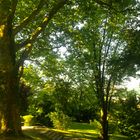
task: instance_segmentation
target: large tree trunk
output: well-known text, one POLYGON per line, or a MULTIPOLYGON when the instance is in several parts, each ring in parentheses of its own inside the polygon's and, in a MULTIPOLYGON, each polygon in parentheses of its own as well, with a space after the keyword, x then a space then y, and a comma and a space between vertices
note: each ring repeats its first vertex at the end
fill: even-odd
POLYGON ((12 34, 12 22, 10 25, 9 17, 9 13, 8 13, 10 8, 8 6, 9 3, 6 1, 2 1, 0 4, 0 49, 0 116, 1 128, 6 135, 19 135, 22 133, 21 128, 20 118, 19 109, 19 103, 18 101, 20 100, 18 96, 19 95, 18 92, 18 69, 16 65, 15 49, 14 38, 12 34))
POLYGON ((5 133, 5 134, 9 134, 18 135, 21 133, 20 116, 19 111, 19 100, 20 100, 18 92, 19 83, 18 80, 18 73, 16 68, 16 64, 12 61, 14 60, 11 56, 9 49, 9 44, 7 47, 9 40, 7 39, 2 42, 2 40, 0 40, 1 41, 0 46, 0 97, 1 95, 0 104, 1 117, 3 124, 3 126, 2 127, 5 133), (2 45, 4 46, 1 46, 2 45))
POLYGON ((5 75, 5 83, 3 83, 3 86, 4 88, 2 92, 3 95, 2 96, 3 98, 1 104, 2 109, 1 107, 2 116, 3 126, 2 128, 4 132, 4 134, 9 135, 20 135, 22 133, 21 128, 20 116, 19 109, 19 105, 20 107, 18 100, 19 102, 18 91, 18 83, 15 78, 13 73, 9 73, 9 75, 8 73, 6 77, 5 75))

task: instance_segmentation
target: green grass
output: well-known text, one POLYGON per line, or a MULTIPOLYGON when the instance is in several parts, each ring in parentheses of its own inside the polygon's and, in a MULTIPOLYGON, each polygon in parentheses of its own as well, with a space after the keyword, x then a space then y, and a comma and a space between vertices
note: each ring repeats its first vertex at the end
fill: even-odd
MULTIPOLYGON (((75 123, 71 123, 70 127, 66 130, 50 129, 42 127, 24 127, 23 131, 25 135, 24 137, 17 138, 13 137, 12 139, 12 137, 8 138, 7 136, 7 138, 0 136, 0 140, 49 140, 47 134, 48 130, 56 131, 58 134, 58 132, 66 137, 71 138, 82 138, 82 140, 98 140, 99 134, 99 126, 96 124, 92 124, 92 125, 85 123, 77 123, 73 122, 75 123)), ((110 140, 129 140, 129 138, 125 136, 117 134, 110 134, 109 137, 110 135, 110 140)))
POLYGON ((111 135, 110 133, 110 137, 112 137, 109 139, 114 140, 130 140, 127 136, 119 135, 120 134, 115 134, 111 135))
POLYGON ((83 123, 71 123, 70 127, 66 130, 61 130, 53 129, 56 131, 63 133, 66 137, 75 138, 84 138, 86 140, 92 140, 92 139, 96 140, 99 135, 99 131, 97 127, 95 129, 95 126, 89 124, 83 123))
POLYGON ((88 124, 84 123, 72 123, 68 131, 73 135, 76 134, 78 137, 83 138, 90 139, 94 139, 98 137, 99 135, 99 131, 98 127, 96 127, 93 125, 88 124))
MULTIPOLYGON (((85 123, 71 123, 71 124, 68 130, 63 131, 61 130, 53 129, 56 131, 61 132, 66 136, 72 138, 84 138, 86 140, 97 140, 100 134, 100 126, 99 126, 96 124, 92 124, 92 125, 85 123)), ((110 140, 129 140, 129 138, 125 136, 117 134, 116 134, 111 135, 110 133, 109 137, 110 135, 110 140)))

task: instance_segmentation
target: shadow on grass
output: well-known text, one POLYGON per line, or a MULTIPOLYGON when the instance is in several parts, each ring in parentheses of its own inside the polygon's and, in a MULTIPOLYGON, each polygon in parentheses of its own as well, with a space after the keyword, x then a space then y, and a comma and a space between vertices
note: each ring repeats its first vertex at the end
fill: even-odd
POLYGON ((73 124, 72 122, 69 128, 69 129, 80 130, 84 131, 85 130, 90 130, 97 129, 97 126, 91 125, 87 123, 80 123, 74 122, 73 124))
MULTIPOLYGON (((99 134, 100 136, 100 131, 98 126, 94 125, 92 125, 85 123, 77 123, 73 122, 75 123, 71 123, 71 125, 67 131, 62 131, 55 129, 55 131, 63 132, 63 134, 67 137, 71 139, 73 138, 77 138, 85 140, 98 140, 99 134)), ((110 139, 111 140, 131 140, 126 136, 125 136, 117 134, 111 134, 109 135, 110 139)))
POLYGON ((46 128, 33 128, 29 129, 31 128, 25 128, 27 129, 23 129, 23 133, 28 137, 29 135, 30 139, 35 140, 48 140, 47 135, 46 134, 48 129, 46 128))
POLYGON ((111 140, 129 140, 131 139, 126 136, 121 135, 117 134, 111 134, 109 135, 111 140))
POLYGON ((72 138, 78 138, 88 140, 97 140, 97 139, 99 135, 99 130, 92 125, 90 125, 86 123, 78 123, 74 122, 73 124, 72 122, 68 130, 64 131, 59 130, 55 129, 55 131, 58 131, 63 133, 66 137, 71 139, 72 138))
POLYGON ((23 130, 23 135, 21 136, 5 137, 4 135, 0 135, 0 140, 49 140, 46 134, 48 129, 46 128, 41 128, 31 127, 27 127, 26 129, 26 126, 23 130))
MULTIPOLYGON (((99 129, 95 126, 89 124, 83 123, 72 123, 69 129, 64 131, 55 129, 49 129, 45 127, 30 127, 28 128, 24 127, 23 130, 24 136, 20 137, 5 137, 1 135, 0 136, 0 140, 49 140, 49 132, 53 132, 55 137, 60 137, 56 135, 59 134, 63 136, 68 140, 72 139, 85 140, 98 140, 99 134, 99 129)), ((131 140, 128 137, 117 134, 110 134, 110 140, 131 140)))
POLYGON ((99 135, 97 134, 86 133, 76 132, 71 132, 64 135, 69 138, 81 138, 87 140, 97 140, 97 139, 99 135))
POLYGON ((1 134, 0 136, 0 140, 33 140, 33 138, 27 135, 17 136, 5 136, 1 134))

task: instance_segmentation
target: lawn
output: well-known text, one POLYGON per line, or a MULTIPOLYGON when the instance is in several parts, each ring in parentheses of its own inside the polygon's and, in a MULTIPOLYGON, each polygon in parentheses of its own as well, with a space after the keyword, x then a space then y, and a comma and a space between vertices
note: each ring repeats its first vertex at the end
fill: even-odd
MULTIPOLYGON (((24 137, 17 138, 13 137, 15 138, 9 137, 11 138, 5 138, 1 136, 0 139, 1 140, 53 140, 51 139, 56 140, 58 139, 54 139, 60 136, 63 136, 63 138, 70 138, 68 139, 75 138, 85 140, 97 140, 99 135, 99 128, 94 125, 92 125, 85 123, 78 123, 74 122, 76 123, 71 123, 69 129, 65 130, 52 129, 44 127, 36 127, 32 126, 28 127, 23 127, 23 131, 25 135, 24 137), (51 138, 49 135, 50 132, 54 134, 51 134, 51 138)), ((129 138, 128 137, 116 134, 112 134, 114 135, 110 135, 110 140, 129 140, 129 138)))
POLYGON ((99 130, 97 129, 92 125, 90 125, 86 123, 78 123, 74 122, 76 123, 71 123, 71 124, 68 130, 63 131, 61 130, 53 129, 56 131, 61 132, 67 137, 74 138, 78 138, 93 139, 97 139, 97 138, 99 135, 99 130))
MULTIPOLYGON (((98 128, 97 124, 93 124, 91 125, 87 123, 78 123, 74 122, 76 123, 71 123, 71 124, 68 130, 63 131, 61 130, 53 129, 58 132, 62 132, 66 137, 75 138, 84 138, 84 140, 97 140, 99 136, 100 132, 99 127, 98 128)), ((112 134, 114 135, 108 135, 110 136, 110 140, 129 140, 129 138, 125 136, 117 134, 112 134)))

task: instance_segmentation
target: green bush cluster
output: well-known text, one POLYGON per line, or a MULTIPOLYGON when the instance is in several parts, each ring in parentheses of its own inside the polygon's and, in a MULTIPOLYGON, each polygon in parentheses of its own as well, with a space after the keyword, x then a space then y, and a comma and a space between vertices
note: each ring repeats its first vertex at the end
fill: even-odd
POLYGON ((94 119, 93 122, 91 119, 90 121, 90 125, 94 126, 95 128, 101 130, 101 126, 102 127, 100 122, 98 120, 94 119))
POLYGON ((108 127, 109 134, 112 134, 116 132, 118 128, 116 122, 111 120, 110 122, 109 120, 108 127))
POLYGON ((126 96, 124 101, 123 98, 120 98, 120 104, 118 113, 116 113, 117 118, 119 122, 118 121, 118 126, 119 130, 122 134, 130 137, 131 138, 136 140, 136 139, 140 138, 140 107, 139 109, 140 102, 139 95, 134 91, 129 91, 128 93, 128 90, 125 94, 126 96))
POLYGON ((53 125, 54 128, 64 130, 68 128, 70 124, 71 120, 69 116, 65 115, 62 111, 56 111, 58 112, 53 112, 49 113, 50 120, 52 121, 53 125))

